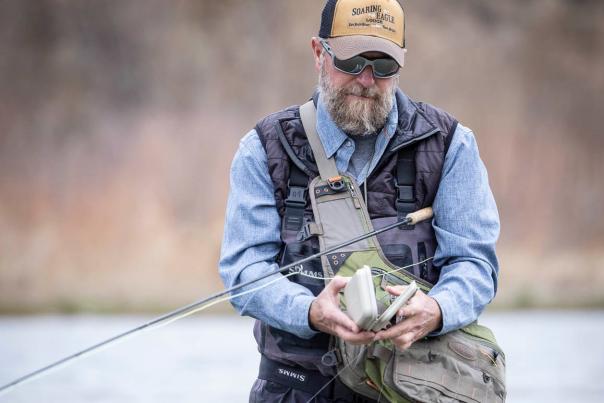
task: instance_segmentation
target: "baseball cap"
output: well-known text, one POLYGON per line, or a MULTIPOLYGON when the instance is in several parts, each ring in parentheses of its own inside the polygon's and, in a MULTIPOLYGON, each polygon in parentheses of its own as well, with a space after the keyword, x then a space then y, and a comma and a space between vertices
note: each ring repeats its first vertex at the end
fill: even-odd
POLYGON ((405 25, 404 12, 398 0, 327 0, 322 15, 319 37, 327 40, 337 58, 344 60, 365 52, 375 51, 384 53, 396 60, 400 66, 404 66, 405 46, 405 25))

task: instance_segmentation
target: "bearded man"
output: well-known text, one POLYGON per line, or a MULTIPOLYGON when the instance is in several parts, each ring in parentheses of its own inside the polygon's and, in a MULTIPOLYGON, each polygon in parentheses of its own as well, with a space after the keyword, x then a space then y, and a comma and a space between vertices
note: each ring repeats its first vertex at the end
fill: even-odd
MULTIPOLYGON (((410 266, 409 272, 434 286, 428 294, 418 292, 399 313, 404 319, 384 331, 374 332, 361 329, 339 308, 338 295, 348 280, 338 277, 324 286, 319 258, 300 267, 297 274, 231 300, 238 312, 258 319, 254 331, 261 356, 260 372, 250 394, 250 402, 302 402, 369 401, 338 382, 332 358, 331 335, 356 345, 389 339, 402 351, 419 339, 447 333, 473 322, 494 297, 499 269, 494 247, 499 233, 498 213, 472 131, 445 112, 429 105, 414 102, 398 88, 398 79, 405 55, 403 9, 396 0, 328 0, 323 11, 319 36, 310 40, 319 80, 318 89, 312 97, 316 110, 316 128, 327 158, 334 158, 338 171, 354 178, 359 183, 375 229, 427 205, 434 209, 432 225, 396 229, 378 238, 386 257, 399 267, 410 266)), ((220 273, 227 288, 248 281, 319 251, 317 239, 300 237, 300 231, 313 217, 306 189, 319 172, 300 117, 299 107, 291 107, 263 118, 241 141, 231 167, 230 186, 220 264, 220 273)), ((279 273, 264 283, 283 276, 279 273)))

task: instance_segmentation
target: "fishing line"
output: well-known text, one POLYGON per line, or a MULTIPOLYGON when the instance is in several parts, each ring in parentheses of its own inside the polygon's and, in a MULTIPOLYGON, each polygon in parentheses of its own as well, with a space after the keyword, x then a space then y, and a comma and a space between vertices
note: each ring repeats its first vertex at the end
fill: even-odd
POLYGON ((352 365, 356 365, 356 360, 364 354, 367 348, 367 346, 362 346, 360 352, 355 356, 351 362, 338 371, 335 375, 316 392, 306 403, 309 403, 319 395, 321 391, 322 391, 329 385, 345 370, 352 365))
MULTIPOLYGON (((232 295, 220 298, 192 308, 172 317, 168 320, 160 321, 157 319, 147 323, 137 328, 113 337, 90 347, 77 353, 73 354, 22 377, 0 388, 0 396, 4 395, 14 388, 37 379, 44 374, 49 375, 58 370, 64 368, 68 364, 74 364, 78 361, 88 357, 95 353, 103 351, 119 342, 123 342, 129 339, 136 334, 146 331, 159 329, 181 319, 202 311, 210 307, 226 301, 259 291, 279 281, 294 275, 300 275, 311 278, 326 280, 330 280, 334 277, 325 277, 309 275, 300 271, 292 271, 257 287, 232 295)), ((431 257, 422 261, 393 270, 372 276, 373 277, 379 277, 413 267, 424 263, 434 258, 431 257)))
MULTIPOLYGON (((262 285, 231 296, 223 297, 196 307, 185 311, 167 320, 162 320, 156 319, 136 328, 113 337, 55 362, 17 379, 7 384, 0 387, 0 397, 16 387, 40 378, 42 375, 46 376, 51 374, 56 371, 65 367, 69 364, 73 364, 82 359, 90 356, 94 353, 100 352, 120 342, 124 342, 137 334, 142 334, 142 331, 155 330, 198 312, 202 311, 212 306, 225 301, 258 291, 271 285, 276 282, 296 274, 296 272, 292 272, 270 281, 262 285)), ((161 318, 168 317, 169 313, 161 318)))
POLYGON ((317 253, 279 268, 272 272, 264 274, 259 277, 242 283, 214 294, 204 299, 195 302, 163 315, 138 327, 122 333, 94 345, 21 377, 5 385, 0 386, 0 396, 4 395, 17 386, 38 378, 43 374, 63 367, 68 363, 87 356, 96 350, 100 351, 115 343, 119 340, 124 340, 142 331, 158 328, 162 324, 168 324, 219 303, 242 295, 257 291, 275 282, 295 274, 303 274, 299 271, 291 271, 291 269, 302 264, 363 240, 403 225, 413 225, 432 218, 433 212, 431 206, 406 215, 405 219, 388 225, 382 228, 366 233, 317 253), (258 287, 233 295, 233 292, 277 274, 283 275, 258 287), (289 274, 283 274, 289 270, 289 274), (232 294, 223 298, 226 294, 232 294))
POLYGON ((267 287, 272 284, 296 274, 296 272, 292 272, 283 276, 275 279, 274 279, 262 285, 231 296, 224 297, 214 301, 208 303, 200 307, 191 310, 173 318, 170 320, 156 325, 151 329, 157 329, 165 326, 179 320, 206 309, 219 303, 227 301, 231 299, 237 298, 244 295, 256 292, 262 289, 267 287))
MULTIPOLYGON (((382 273, 370 276, 374 278, 381 277, 386 275, 404 270, 415 266, 420 265, 434 259, 433 256, 420 261, 415 263, 382 273)), ((301 275, 308 278, 323 280, 332 280, 336 277, 324 277, 317 275, 312 275, 305 273, 301 271, 294 271, 290 273, 301 275)))

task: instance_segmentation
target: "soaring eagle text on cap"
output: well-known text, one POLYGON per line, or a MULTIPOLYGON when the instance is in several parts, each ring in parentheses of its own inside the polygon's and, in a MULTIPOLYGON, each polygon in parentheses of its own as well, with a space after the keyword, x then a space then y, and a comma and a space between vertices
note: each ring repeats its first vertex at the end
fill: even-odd
POLYGON ((382 12, 382 5, 372 5, 367 7, 359 8, 353 8, 352 12, 352 16, 367 14, 375 14, 374 22, 378 23, 385 21, 394 24, 395 20, 394 16, 382 12))

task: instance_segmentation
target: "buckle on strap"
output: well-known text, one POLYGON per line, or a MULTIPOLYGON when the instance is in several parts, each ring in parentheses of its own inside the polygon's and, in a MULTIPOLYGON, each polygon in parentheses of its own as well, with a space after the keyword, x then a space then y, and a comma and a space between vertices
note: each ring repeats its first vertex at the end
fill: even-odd
MULTIPOLYGON (((395 206, 397 211, 398 219, 401 220, 405 218, 407 214, 408 214, 416 210, 415 201, 415 189, 414 185, 399 185, 398 181, 395 177, 395 186, 397 190, 397 197, 395 202, 395 206)), ((399 228, 403 229, 411 229, 414 227, 409 225, 403 226, 399 228)))
POLYGON ((288 196, 285 201, 285 205, 288 207, 293 207, 304 208, 306 204, 306 195, 308 188, 299 186, 292 186, 288 181, 288 190, 289 188, 288 196))
POLYGON ((395 179, 395 186, 397 190, 397 197, 396 202, 407 203, 413 203, 414 205, 415 199, 415 192, 414 185, 399 185, 398 180, 395 179))

